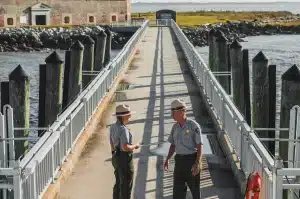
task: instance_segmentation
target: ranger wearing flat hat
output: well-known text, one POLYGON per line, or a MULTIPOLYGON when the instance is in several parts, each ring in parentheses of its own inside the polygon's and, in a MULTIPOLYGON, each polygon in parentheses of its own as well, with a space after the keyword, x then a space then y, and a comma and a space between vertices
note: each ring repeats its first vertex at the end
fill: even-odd
POLYGON ((133 164, 133 159, 132 154, 134 150, 139 148, 139 144, 132 144, 132 135, 130 131, 126 126, 127 122, 128 123, 132 113, 133 113, 128 105, 122 104, 116 107, 116 113, 113 115, 117 117, 116 123, 111 126, 110 131, 110 141, 112 153, 112 164, 113 164, 116 181, 113 190, 113 199, 130 199, 131 195, 132 188, 133 182, 133 175, 134 171, 133 164))
POLYGON ((187 118, 186 113, 187 106, 184 101, 178 99, 171 102, 171 107, 172 117, 176 122, 173 126, 170 134, 167 141, 171 143, 169 150, 167 158, 164 164, 164 169, 168 171, 169 164, 169 160, 176 151, 175 160, 174 178, 173 193, 173 199, 181 199, 186 198, 186 193, 187 189, 186 185, 188 185, 190 189, 194 199, 200 199, 200 180, 201 160, 203 148, 202 141, 202 137, 200 125, 195 121, 187 118))

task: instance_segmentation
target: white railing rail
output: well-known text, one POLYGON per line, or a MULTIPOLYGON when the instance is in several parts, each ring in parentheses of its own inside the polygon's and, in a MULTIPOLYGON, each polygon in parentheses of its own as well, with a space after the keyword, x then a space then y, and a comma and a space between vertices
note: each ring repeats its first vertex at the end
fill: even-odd
MULTIPOLYGON (((282 199, 282 193, 284 189, 300 189, 300 169, 296 168, 282 168, 282 161, 274 159, 268 152, 256 135, 254 131, 247 123, 231 99, 224 90, 199 54, 178 26, 173 20, 165 20, 146 21, 128 42, 122 50, 76 99, 57 119, 43 136, 24 157, 21 161, 15 161, 12 168, 0 168, 0 175, 9 176, 11 184, 1 184, 0 189, 14 189, 14 199, 34 199, 41 198, 51 182, 53 183, 61 165, 75 144, 77 139, 84 129, 86 123, 90 120, 105 96, 107 92, 123 65, 128 63, 128 58, 133 54, 137 43, 140 39, 149 25, 170 26, 177 37, 178 41, 189 64, 192 73, 200 84, 222 129, 228 137, 239 159, 241 168, 244 172, 247 175, 255 171, 259 172, 262 178, 261 198, 268 199, 282 199)), ((290 194, 289 199, 294 198, 290 194)))
POLYGON ((243 115, 238 110, 228 94, 227 94, 197 51, 184 34, 176 23, 173 20, 171 26, 176 35, 188 63, 194 76, 197 77, 197 81, 201 84, 209 102, 210 102, 215 115, 220 123, 221 128, 229 138, 235 152, 239 159, 241 168, 247 176, 248 175, 255 171, 259 172, 263 180, 263 185, 261 193, 261 197, 267 199, 282 199, 282 195, 278 189, 282 190, 282 178, 276 174, 278 173, 277 164, 268 152, 254 132, 245 120, 243 115))
MULTIPOLYGON (((15 161, 14 168, 0 168, 0 176, 5 176, 13 179, 13 181, 5 185, 7 187, 14 188, 14 199, 34 199, 41 198, 47 189, 50 183, 54 182, 61 166, 72 149, 78 138, 83 131, 87 122, 91 119, 93 115, 96 111, 98 106, 103 100, 113 83, 115 78, 120 72, 122 67, 128 63, 129 59, 133 54, 137 44, 145 32, 148 26, 149 21, 145 21, 123 48, 119 54, 106 66, 89 85, 63 113, 56 120, 39 140, 24 157, 21 161, 15 161)), ((9 111, 13 111, 11 107, 9 111)), ((0 187, 1 189, 6 187, 0 187)))

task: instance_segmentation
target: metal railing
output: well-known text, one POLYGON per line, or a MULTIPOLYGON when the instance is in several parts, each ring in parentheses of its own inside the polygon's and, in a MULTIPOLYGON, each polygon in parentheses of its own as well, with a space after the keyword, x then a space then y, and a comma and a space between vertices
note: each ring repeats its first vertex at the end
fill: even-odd
POLYGON ((112 27, 137 27, 143 25, 143 23, 146 21, 144 20, 127 20, 129 21, 119 22, 111 22, 109 25, 112 27))
MULTIPOLYGON (((0 175, 10 177, 10 183, 6 184, 0 184, 0 189, 14 189, 14 199, 32 199, 41 198, 51 182, 54 182, 61 165, 71 151, 79 136, 83 131, 86 123, 90 120, 105 96, 107 92, 123 65, 127 63, 134 50, 137 43, 144 33, 149 25, 155 25, 170 26, 175 34, 182 49, 193 75, 200 85, 222 129, 228 137, 239 160, 240 166, 244 173, 247 175, 254 171, 258 171, 262 177, 263 185, 261 192, 261 198, 268 199, 282 199, 282 193, 284 189, 300 189, 299 179, 300 175, 300 169, 296 168, 282 168, 282 161, 274 159, 268 152, 259 139, 252 128, 248 125, 243 116, 219 83, 212 72, 205 63, 197 51, 189 41, 176 23, 172 20, 157 20, 153 22, 146 21, 128 42, 122 50, 94 80, 90 84, 64 112, 58 118, 44 135, 25 156, 21 161, 15 161, 12 168, 0 168, 0 175), (285 176, 289 176, 287 180, 285 176)), ((3 115, 0 116, 0 130, 4 127, 3 115)), ((11 118, 13 109, 9 108, 8 114, 11 118)), ((13 123, 8 127, 13 129, 13 123)), ((294 197, 289 195, 289 199, 294 197)))
POLYGON ((222 129, 228 137, 240 162, 240 166, 246 176, 255 171, 259 172, 263 182, 263 186, 261 190, 261 198, 268 199, 282 199, 282 192, 283 186, 282 175, 284 170, 280 168, 281 162, 273 159, 273 158, 266 149, 256 135, 252 128, 248 125, 243 116, 236 107, 230 97, 222 87, 202 58, 194 47, 184 34, 176 23, 172 19, 171 27, 176 35, 187 61, 194 76, 202 87, 205 94, 222 129))
MULTIPOLYGON (((149 21, 145 21, 123 48, 119 54, 107 65, 89 85, 64 112, 56 120, 39 140, 24 157, 21 161, 16 160, 11 168, 0 168, 0 175, 13 180, 8 180, 6 184, 0 184, 0 189, 13 189, 14 197, 16 199, 34 199, 41 198, 47 189, 50 183, 54 182, 57 175, 62 164, 66 159, 67 155, 70 153, 78 138, 84 130, 86 124, 97 110, 98 105, 102 103, 105 96, 112 85, 116 77, 119 73, 124 65, 128 64, 129 59, 133 54, 137 44, 145 32, 148 26, 149 21)), ((12 120, 13 109, 9 106, 9 111, 12 120)), ((12 124, 10 128, 14 128, 12 124)), ((4 194, 6 198, 6 191, 4 194)))

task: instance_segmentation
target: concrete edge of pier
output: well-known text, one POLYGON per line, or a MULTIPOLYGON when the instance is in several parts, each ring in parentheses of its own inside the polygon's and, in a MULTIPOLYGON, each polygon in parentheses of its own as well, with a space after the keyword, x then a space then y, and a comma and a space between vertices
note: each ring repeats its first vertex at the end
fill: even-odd
POLYGON ((79 158, 84 149, 86 144, 90 137, 94 134, 98 124, 102 116, 109 104, 113 98, 115 92, 120 82, 123 78, 127 70, 135 56, 138 45, 144 36, 142 35, 126 65, 124 65, 118 75, 115 79, 113 84, 106 95, 103 99, 98 105, 97 110, 92 117, 90 121, 86 123, 84 130, 78 139, 73 149, 66 159, 67 161, 62 165, 58 174, 56 177, 55 183, 50 184, 42 198, 45 199, 55 199, 60 191, 61 184, 63 184, 70 175, 76 164, 79 160, 79 158))
MULTIPOLYGON (((215 127, 216 127, 218 140, 227 160, 230 165, 235 178, 240 188, 240 190, 242 194, 245 192, 247 180, 246 174, 243 172, 240 166, 240 162, 232 146, 228 137, 224 131, 222 129, 220 123, 217 119, 217 115, 216 114, 212 108, 212 105, 206 100, 204 100, 204 102, 206 109, 207 109, 210 116, 211 117, 215 127)), ((192 72, 193 77, 196 82, 198 86, 200 91, 200 95, 201 95, 203 99, 207 98, 203 91, 203 87, 198 79, 198 78, 194 72, 192 72)), ((187 66, 188 64, 190 70, 194 70, 193 69, 188 61, 187 62, 187 66)))

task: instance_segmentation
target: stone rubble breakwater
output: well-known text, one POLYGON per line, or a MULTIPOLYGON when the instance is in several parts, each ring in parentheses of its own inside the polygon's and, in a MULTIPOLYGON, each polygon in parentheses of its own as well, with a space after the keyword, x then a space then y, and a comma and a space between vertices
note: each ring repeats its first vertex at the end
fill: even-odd
MULTIPOLYGON (((6 28, 0 29, 0 52, 24 52, 39 51, 47 49, 56 49, 65 50, 69 49, 72 43, 76 40, 84 41, 86 35, 88 35, 95 39, 97 34, 101 31, 104 31, 108 27, 94 26, 88 27, 74 27, 70 29, 60 27, 56 28, 32 28, 28 27, 14 28, 6 28)), ((126 36, 116 32, 112 32, 112 49, 121 49, 126 43, 130 38, 130 36, 126 36)))
POLYGON ((181 28, 189 40, 194 46, 203 47, 208 45, 208 32, 213 28, 222 31, 230 43, 236 38, 239 42, 243 42, 245 37, 250 36, 268 35, 289 34, 300 34, 300 25, 296 26, 291 26, 269 25, 262 25, 256 21, 250 22, 232 22, 228 21, 227 23, 217 24, 202 25, 196 28, 181 28))

